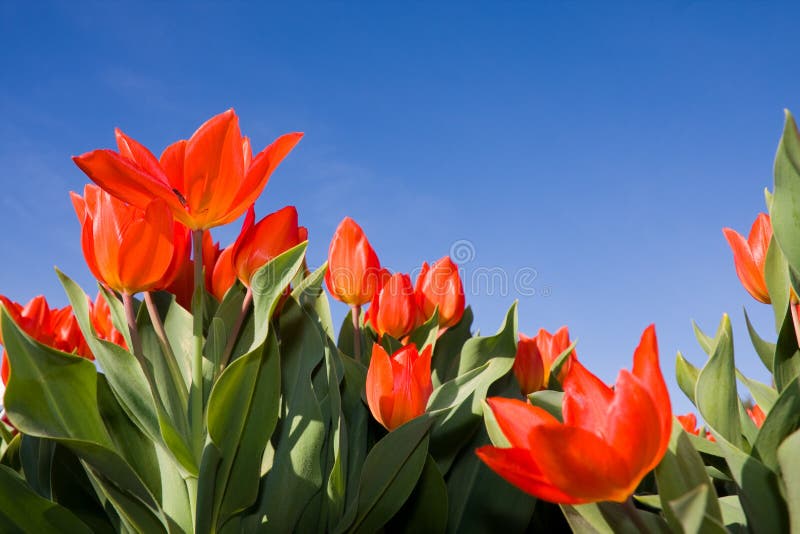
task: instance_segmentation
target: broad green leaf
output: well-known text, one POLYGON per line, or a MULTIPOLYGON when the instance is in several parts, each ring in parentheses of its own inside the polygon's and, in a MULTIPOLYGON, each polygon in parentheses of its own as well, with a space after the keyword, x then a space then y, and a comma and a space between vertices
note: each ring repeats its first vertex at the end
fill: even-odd
POLYGON ((736 369, 736 377, 746 386, 755 401, 762 409, 765 413, 769 411, 778 397, 778 392, 773 388, 763 383, 753 379, 748 378, 736 369))
POLYGON ((708 519, 712 523, 722 523, 722 516, 714 487, 707 475, 701 456, 693 447, 688 437, 677 420, 673 419, 673 426, 669 446, 665 455, 655 470, 661 504, 668 522, 673 530, 679 530, 679 526, 683 526, 685 532, 695 532, 686 528, 687 521, 696 520, 695 506, 703 505, 699 509, 700 522, 698 526, 708 519), (692 498, 693 492, 698 492, 692 498), (686 500, 686 496, 691 496, 686 500))
POLYGON ((23 472, 25 479, 33 491, 45 499, 53 500, 51 486, 51 474, 56 442, 27 435, 20 434, 21 438, 19 454, 23 472))
POLYGON ((786 119, 783 132, 775 158, 774 167, 774 189, 771 212, 771 219, 775 238, 780 246, 790 266, 800 271, 800 242, 797 238, 800 233, 800 142, 795 121, 791 113, 786 109, 786 119))
MULTIPOLYGON (((462 450, 453 463, 446 480, 448 496, 448 516, 447 533, 470 534, 498 531, 501 524, 503 532, 525 532, 534 513, 535 498, 521 491, 503 479, 486 466, 475 454, 475 450, 481 446, 490 444, 489 437, 483 429, 479 429, 462 450)), ((492 412, 486 411, 487 416, 492 412)))
POLYGON ((678 385, 684 394, 696 405, 695 394, 695 390, 700 370, 685 359, 681 352, 678 352, 676 359, 676 377, 678 385))
POLYGON ((793 323, 791 312, 787 311, 784 321, 778 336, 777 345, 774 358, 773 367, 773 374, 777 390, 780 392, 800 374, 800 351, 798 347, 797 335, 793 323))
POLYGON ((280 422, 273 435, 274 454, 268 472, 261 478, 260 495, 255 511, 248 519, 247 528, 255 528, 265 522, 261 528, 274 532, 288 532, 293 530, 308 503, 322 487, 321 456, 326 434, 326 425, 312 385, 312 373, 324 357, 325 345, 313 320, 294 299, 290 298, 286 303, 280 317, 281 389, 283 395, 280 422))
POLYGON ((482 365, 494 357, 515 357, 516 351, 518 334, 517 327, 517 304, 515 301, 508 311, 503 324, 495 335, 486 337, 476 336, 466 341, 462 349, 457 376, 460 376, 482 365))
POLYGON ((368 423, 371 417, 368 409, 362 400, 361 393, 364 391, 367 371, 365 367, 348 356, 342 354, 341 358, 344 369, 344 377, 342 385, 342 408, 347 434, 348 448, 347 452, 346 487, 346 508, 350 507, 357 497, 358 483, 363 465, 368 451, 368 423))
POLYGON ((327 269, 327 261, 303 279, 292 291, 292 297, 305 309, 314 311, 326 335, 334 340, 334 330, 331 316, 329 303, 323 288, 324 276, 327 269))
POLYGON ((550 370, 549 379, 549 387, 552 389, 560 390, 561 386, 558 377, 562 368, 567 361, 568 356, 573 353, 578 342, 577 338, 563 351, 556 358, 553 362, 550 370))
MULTIPOLYGON (((587 533, 617 534, 641 534, 641 531, 631 518, 631 511, 622 504, 614 502, 601 502, 592 504, 574 505, 561 505, 562 510, 570 526, 574 532, 587 533)), ((671 532, 663 519, 658 515, 638 509, 634 512, 651 534, 671 532)))
MULTIPOLYGON (((263 453, 278 420, 280 401, 280 360, 277 340, 274 335, 268 335, 267 343, 231 363, 217 380, 209 398, 207 420, 209 437, 219 451, 220 459, 214 480, 214 498, 212 503, 198 503, 198 506, 209 506, 212 510, 212 523, 220 525, 232 514, 243 510, 254 503, 258 497, 260 467, 263 453)), ((209 492, 203 491, 200 495, 207 496, 209 492)), ((205 483, 201 477, 200 484, 205 483)))
POLYGON ((709 484, 701 484, 679 497, 668 501, 667 507, 670 511, 670 515, 676 518, 678 522, 672 530, 678 530, 678 524, 685 533, 693 533, 697 532, 726 534, 727 531, 723 525, 716 497, 709 484), (708 512, 710 500, 715 502, 717 517, 712 517, 708 512))
POLYGON ((795 431, 782 442, 778 448, 777 454, 785 495, 790 517, 791 533, 800 532, 800 475, 800 431, 795 431))
POLYGON ((92 530, 68 509, 42 497, 36 494, 17 473, 5 466, 0 466, 0 495, 4 496, 0 501, 0 531, 46 534, 50 533, 57 534, 65 532, 91 534, 92 530))
POLYGON ((777 471, 778 467, 778 460, 777 453, 778 447, 784 439, 795 431, 800 425, 800 378, 795 378, 780 394, 774 404, 768 412, 754 445, 754 454, 767 468, 777 471))
POLYGON ((747 519, 738 496, 734 495, 719 498, 719 501, 724 524, 731 532, 748 532, 747 525, 747 519))
POLYGON ((734 363, 732 331, 728 315, 724 313, 718 336, 715 341, 714 349, 698 377, 695 389, 696 404, 703 418, 715 430, 715 436, 723 435, 729 442, 741 447, 743 443, 739 418, 739 401, 736 386, 736 381, 734 363))
POLYGON ((395 532, 402 533, 424 532, 431 534, 443 534, 446 529, 448 514, 447 488, 443 477, 432 457, 428 455, 419 479, 411 495, 400 510, 389 523, 385 530, 389 533, 395 532))
POLYGON ((496 418, 488 403, 484 400, 483 405, 483 413, 486 432, 492 445, 501 448, 508 448, 512 446, 509 441, 502 431, 496 418))
POLYGON ((529 401, 535 406, 542 408, 555 417, 560 420, 563 420, 562 414, 563 396, 563 392, 550 390, 542 390, 530 394, 528 397, 529 401))
POLYGON ((471 328, 473 317, 471 308, 467 306, 462 317, 458 324, 446 330, 437 340, 432 359, 432 381, 435 389, 443 383, 456 378, 458 371, 461 351, 465 342, 472 337, 471 328))
POLYGON ((412 492, 423 470, 428 454, 428 432, 432 421, 426 414, 401 426, 389 433, 374 446, 366 458, 360 480, 354 518, 351 523, 346 520, 351 513, 346 515, 342 523, 337 527, 336 532, 361 533, 370 533, 375 532, 388 522, 401 508, 412 492))
MULTIPOLYGON (((750 320, 746 310, 744 311, 747 327, 750 338, 755 350, 765 367, 772 373, 773 371, 773 365, 776 349, 776 344, 768 342, 761 338, 756 331, 750 320)), ((783 314, 780 320, 782 324, 785 315, 785 308, 783 314)), ((776 331, 780 331, 780 324, 776 327, 776 331)))
POLYGON ((438 307, 427 321, 412 332, 409 337, 409 342, 414 343, 420 351, 425 347, 430 345, 434 351, 439 330, 438 319, 438 307))
POLYGON ((719 334, 719 329, 714 339, 710 337, 702 331, 695 321, 692 321, 692 325, 695 336, 698 342, 705 353, 710 356, 714 350, 715 340, 719 334))
POLYGON ((789 305, 790 288, 789 269, 785 258, 774 236, 770 240, 767 252, 764 268, 764 276, 774 314, 775 326, 776 332, 779 332, 789 305))

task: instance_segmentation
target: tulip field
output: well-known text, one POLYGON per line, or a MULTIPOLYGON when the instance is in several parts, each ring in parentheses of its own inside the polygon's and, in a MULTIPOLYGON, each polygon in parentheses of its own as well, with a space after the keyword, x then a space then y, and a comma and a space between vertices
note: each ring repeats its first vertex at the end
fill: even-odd
POLYGON ((775 159, 773 184, 767 184, 764 214, 744 214, 731 227, 755 219, 747 236, 729 227, 723 230, 739 280, 754 299, 774 311, 774 332, 758 331, 747 319, 749 338, 771 381, 758 381, 739 372, 742 356, 734 355, 731 320, 722 310, 716 332, 694 331, 706 359, 690 361, 679 354, 674 364, 679 388, 695 407, 690 413, 675 413, 663 372, 674 360, 658 346, 658 324, 630 334, 619 346, 631 361, 609 385, 595 375, 591 356, 575 345, 566 325, 555 332, 520 330, 514 302, 495 334, 476 333, 458 266, 449 256, 420 259, 416 278, 383 264, 368 238, 369 228, 346 216, 335 230, 323 265, 310 265, 306 258, 309 235, 295 206, 257 215, 254 204, 304 135, 288 132, 260 151, 241 133, 237 114, 230 109, 205 121, 194 133, 157 151, 116 129, 116 149, 95 149, 73 158, 88 184, 70 197, 81 231, 75 238, 98 285, 83 289, 61 270, 57 273, 70 305, 54 309, 41 294, 22 304, 0 295, 3 397, 0 427, 0 532, 67 532, 216 533, 253 532, 414 533, 551 532, 800 533, 800 134, 789 112, 775 159), (231 244, 215 242, 214 230, 244 216, 240 232, 231 244), (329 299, 343 302, 350 310, 341 325, 333 322, 329 299))

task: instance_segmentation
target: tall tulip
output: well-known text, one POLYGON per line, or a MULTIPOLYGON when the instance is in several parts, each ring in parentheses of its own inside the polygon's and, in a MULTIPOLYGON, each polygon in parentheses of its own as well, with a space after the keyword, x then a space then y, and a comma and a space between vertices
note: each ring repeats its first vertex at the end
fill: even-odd
POLYGON ((425 319, 430 318, 438 306, 438 320, 440 328, 446 328, 456 325, 462 318, 465 307, 464 288, 457 267, 448 255, 429 265, 424 262, 416 283, 416 292, 418 305, 425 319))
POLYGON ((419 313, 413 286, 409 275, 401 273, 396 273, 391 275, 383 285, 380 291, 376 293, 366 314, 365 319, 380 336, 387 334, 399 340, 411 333, 417 322, 419 313))
POLYGON ((238 278, 246 287, 250 288, 250 279, 256 271, 271 260, 295 246, 301 243, 301 233, 298 224, 298 215, 295 206, 288 206, 268 215, 255 224, 255 209, 251 206, 247 213, 240 233, 232 247, 231 260, 238 278))
POLYGON ((159 283, 169 267, 173 257, 173 219, 165 203, 160 200, 151 201, 144 210, 125 203, 93 185, 86 185, 83 197, 71 192, 73 204, 82 226, 82 248, 87 264, 96 278, 114 290, 130 295, 152 289, 159 283))
MULTIPOLYGON (((535 337, 530 337, 520 334, 513 369, 523 394, 526 395, 547 387, 549 380, 551 368, 555 361, 570 345, 568 328, 564 326, 552 334, 541 328, 535 337)), ((561 382, 568 371, 575 354, 574 350, 567 358, 561 368, 558 378, 561 382)))
POLYGON ((521 401, 494 397, 487 401, 501 430, 510 444, 509 448, 486 446, 477 450, 478 456, 492 469, 508 481, 529 494, 557 503, 574 504, 602 501, 625 501, 634 491, 645 475, 657 465, 666 452, 672 427, 672 415, 669 396, 659 365, 655 330, 652 325, 646 329, 634 354, 633 371, 621 370, 613 390, 575 360, 563 382, 564 394, 562 403, 563 423, 544 410, 521 401))
POLYGON ((732 250, 737 274, 744 288, 757 300, 768 305, 771 301, 766 285, 764 271, 769 244, 773 233, 769 214, 760 213, 754 222, 747 239, 731 228, 723 228, 723 232, 732 250))
POLYGON ((428 344, 420 354, 413 343, 401 348, 391 356, 378 344, 373 345, 372 356, 366 378, 366 395, 370 410, 376 420, 389 430, 393 430, 404 423, 424 413, 427 402, 432 392, 431 371, 431 363, 432 347, 428 344))
POLYGON ((351 218, 345 217, 338 226, 330 243, 328 255, 328 268, 325 275, 326 284, 333 297, 351 306, 361 306, 369 302, 380 288, 385 276, 380 264, 378 257, 360 226, 351 218))
POLYGON ((302 132, 283 135, 253 158, 249 140, 240 133, 238 116, 230 109, 205 122, 188 140, 181 140, 169 146, 158 160, 146 147, 116 129, 118 152, 105 149, 92 151, 72 159, 93 181, 112 194, 144 210, 153 198, 161 198, 171 209, 174 216, 192 230, 201 230, 230 223, 244 213, 262 192, 271 174, 302 137, 302 132))

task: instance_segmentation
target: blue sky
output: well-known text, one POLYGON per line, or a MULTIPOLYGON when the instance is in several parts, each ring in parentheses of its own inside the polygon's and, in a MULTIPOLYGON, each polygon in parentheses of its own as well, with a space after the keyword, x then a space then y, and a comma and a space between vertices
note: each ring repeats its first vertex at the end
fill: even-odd
MULTIPOLYGON (((482 332, 494 332, 511 301, 519 298, 521 332, 567 325, 579 340, 579 357, 608 382, 629 363, 641 331, 656 322, 663 367, 671 386, 676 412, 690 409, 674 383, 674 355, 679 348, 696 364, 704 360, 691 332, 691 318, 712 331, 725 310, 733 316, 739 366, 750 376, 766 377, 746 339, 741 309, 746 304, 765 337, 772 332, 770 310, 751 299, 738 283, 721 227, 746 231, 763 205, 763 188, 771 185, 772 160, 782 126, 782 108, 800 109, 797 31, 798 8, 763 2, 580 3, 576 2, 334 2, 256 5, 243 2, 131 5, 115 2, 24 3, 0 0, 0 156, 2 251, 0 291, 19 301, 43 292, 57 305, 66 301, 51 267, 57 265, 89 288, 94 286, 80 253, 78 224, 67 195, 87 181, 68 156, 112 144, 115 125, 158 152, 170 141, 187 136, 205 119, 230 107, 237 109, 243 130, 259 149, 283 132, 303 130, 307 136, 273 176, 256 208, 259 216, 294 203, 311 236, 310 263, 321 264, 336 223, 348 214, 363 226, 385 266, 406 272, 448 253, 453 245, 467 240, 474 255, 463 267, 468 281, 479 271, 508 272, 509 288, 467 287, 482 332), (528 272, 525 294, 513 290, 514 275, 528 272)), ((238 231, 238 223, 214 234, 226 244, 238 231)))

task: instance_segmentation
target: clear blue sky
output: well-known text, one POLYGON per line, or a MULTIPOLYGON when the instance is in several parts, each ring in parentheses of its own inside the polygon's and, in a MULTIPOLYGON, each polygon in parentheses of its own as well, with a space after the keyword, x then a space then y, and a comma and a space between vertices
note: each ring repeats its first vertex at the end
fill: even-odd
MULTIPOLYGON (((273 176, 256 208, 259 215, 294 203, 311 234, 310 263, 320 264, 337 221, 349 214, 363 226, 385 265, 405 272, 447 253, 459 239, 472 242, 476 257, 464 266, 467 278, 478 269, 536 270, 533 296, 476 288, 467 295, 482 332, 494 332, 510 302, 519 297, 521 330, 529 334, 567 324, 579 342, 578 355, 605 380, 612 381, 620 367, 629 367, 633 350, 644 327, 655 321, 676 412, 690 408, 674 384, 674 356, 678 348, 697 364, 704 358, 692 335, 690 318, 712 331, 724 310, 733 314, 740 367, 753 377, 766 377, 746 339, 741 309, 746 304, 765 335, 772 333, 770 310, 752 300, 739 285, 721 228, 728 225, 745 232, 763 205, 763 188, 768 185, 785 107, 800 109, 798 8, 771 2, 673 2, 616 4, 597 2, 364 2, 278 3, 254 9, 255 3, 235 2, 189 6, 170 1, 137 6, 116 2, 25 3, 1 0, 0 9, 0 155, 2 251, 0 291, 19 301, 44 292, 56 305, 67 302, 51 268, 56 264, 88 288, 94 287, 80 253, 78 224, 67 195, 87 181, 68 156, 112 144, 115 125, 159 152, 169 141, 188 136, 203 120, 232 106, 239 112, 243 129, 260 149, 282 132, 302 130, 307 136, 273 176)), ((226 244, 237 233, 238 223, 215 234, 226 244)))

